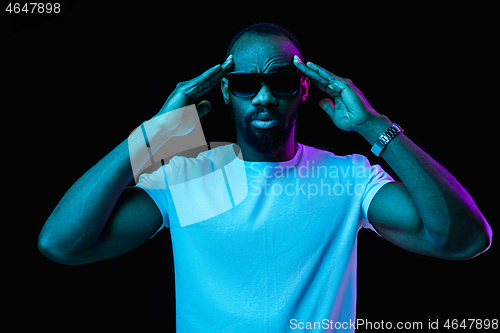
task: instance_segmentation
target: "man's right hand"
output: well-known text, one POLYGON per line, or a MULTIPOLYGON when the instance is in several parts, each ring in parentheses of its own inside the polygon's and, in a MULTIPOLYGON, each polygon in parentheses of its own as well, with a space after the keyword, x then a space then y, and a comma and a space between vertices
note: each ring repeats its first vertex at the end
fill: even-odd
MULTIPOLYGON (((180 136, 187 134, 191 131, 198 120, 193 118, 191 113, 187 112, 179 112, 180 109, 192 104, 200 97, 211 89, 220 82, 223 77, 228 74, 233 64, 233 57, 231 54, 222 65, 217 65, 209 69, 197 77, 191 80, 178 83, 175 89, 169 97, 159 112, 154 118, 158 117, 162 118, 161 122, 163 127, 170 130, 174 129, 175 135, 180 136), (168 114, 168 117, 161 116, 168 114), (176 112, 170 112, 175 110, 179 110, 176 112)), ((211 103, 205 99, 197 105, 198 118, 200 118, 206 114, 211 110, 211 103)))

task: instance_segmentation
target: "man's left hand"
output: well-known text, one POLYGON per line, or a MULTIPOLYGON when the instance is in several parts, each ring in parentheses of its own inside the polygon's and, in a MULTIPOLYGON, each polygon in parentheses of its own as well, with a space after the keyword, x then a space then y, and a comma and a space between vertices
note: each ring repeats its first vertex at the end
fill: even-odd
POLYGON ((299 70, 305 75, 320 89, 325 92, 330 96, 334 98, 334 103, 328 98, 322 99, 319 103, 320 107, 328 114, 336 126, 341 129, 347 131, 354 131, 361 133, 364 126, 379 115, 371 106, 365 98, 359 89, 355 87, 351 80, 337 76, 325 69, 311 62, 304 64, 298 56, 294 56, 294 63, 299 70))

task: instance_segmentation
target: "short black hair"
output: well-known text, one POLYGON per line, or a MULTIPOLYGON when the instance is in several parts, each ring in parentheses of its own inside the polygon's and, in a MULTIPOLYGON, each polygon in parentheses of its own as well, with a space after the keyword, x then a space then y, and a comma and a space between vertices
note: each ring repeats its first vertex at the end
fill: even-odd
POLYGON ((246 33, 252 34, 256 34, 260 36, 280 35, 285 37, 289 39, 299 52, 299 56, 303 59, 303 55, 301 47, 299 42, 297 38, 292 33, 281 26, 272 23, 266 22, 258 22, 247 27, 238 32, 232 39, 226 51, 226 58, 230 55, 231 50, 236 42, 240 37, 246 33))

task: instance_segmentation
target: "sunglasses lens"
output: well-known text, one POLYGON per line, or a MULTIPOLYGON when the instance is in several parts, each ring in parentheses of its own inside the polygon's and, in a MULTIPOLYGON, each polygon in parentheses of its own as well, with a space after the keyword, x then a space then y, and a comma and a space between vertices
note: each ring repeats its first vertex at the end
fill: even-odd
POLYGON ((300 76, 296 73, 278 73, 280 74, 275 74, 269 78, 269 84, 272 91, 275 95, 280 96, 290 96, 295 94, 299 90, 300 82, 300 76))
POLYGON ((234 95, 238 97, 252 97, 257 93, 261 86, 259 79, 257 76, 250 73, 233 73, 228 75, 229 86, 234 95))
POLYGON ((261 88, 261 83, 266 82, 274 95, 282 97, 294 95, 299 89, 301 75, 295 72, 284 72, 282 73, 259 74, 255 73, 232 73, 228 74, 229 88, 236 97, 246 98, 255 96, 261 88))

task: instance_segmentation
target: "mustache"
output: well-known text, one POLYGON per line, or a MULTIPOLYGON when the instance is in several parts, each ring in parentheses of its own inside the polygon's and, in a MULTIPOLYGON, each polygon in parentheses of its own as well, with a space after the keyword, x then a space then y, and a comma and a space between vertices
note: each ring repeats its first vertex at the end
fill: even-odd
POLYGON ((256 108, 251 112, 245 116, 245 119, 249 121, 255 116, 260 113, 266 112, 270 114, 272 116, 278 118, 282 118, 282 116, 279 111, 276 110, 276 109, 260 106, 256 108))

